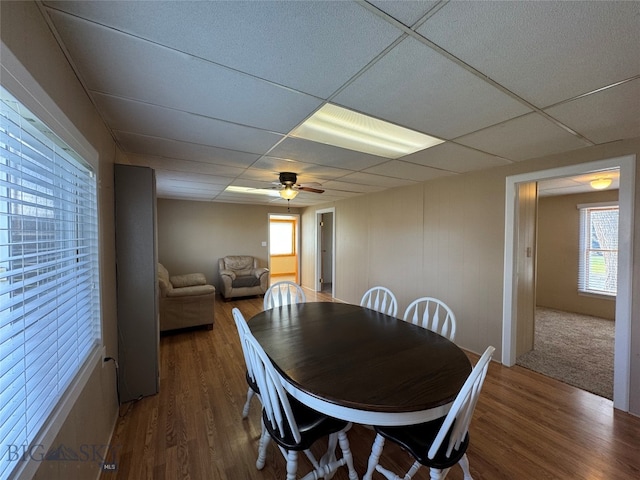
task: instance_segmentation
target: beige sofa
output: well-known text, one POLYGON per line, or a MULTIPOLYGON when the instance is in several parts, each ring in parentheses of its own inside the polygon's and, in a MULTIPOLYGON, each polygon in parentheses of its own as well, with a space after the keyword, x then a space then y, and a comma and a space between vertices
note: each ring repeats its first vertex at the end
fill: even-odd
POLYGON ((197 326, 206 325, 208 329, 212 329, 214 321, 215 287, 207 284, 205 274, 199 273, 171 276, 165 267, 158 263, 159 302, 160 331, 165 331, 197 326))
POLYGON ((220 285, 222 296, 227 300, 234 297, 238 297, 258 295, 263 295, 267 290, 269 286, 269 269, 258 267, 258 261, 254 256, 239 255, 234 256, 228 256, 219 259, 219 267, 220 285))

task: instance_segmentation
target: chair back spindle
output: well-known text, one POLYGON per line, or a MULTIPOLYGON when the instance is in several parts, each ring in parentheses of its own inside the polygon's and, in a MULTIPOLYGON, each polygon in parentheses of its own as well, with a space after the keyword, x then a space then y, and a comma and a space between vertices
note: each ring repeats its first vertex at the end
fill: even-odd
POLYGON ((388 288, 380 286, 375 286, 366 291, 361 300, 360 305, 361 306, 392 316, 397 316, 397 311, 398 309, 396 297, 388 288))
POLYGON ((288 281, 282 281, 273 284, 267 291, 264 296, 264 300, 263 305, 265 310, 281 306, 302 303, 306 303, 306 297, 301 287, 294 282, 288 281))
POLYGON ((403 320, 433 331, 453 341, 455 340, 456 328, 456 319, 454 313, 445 303, 438 299, 431 297, 421 297, 410 303, 403 316, 403 320))

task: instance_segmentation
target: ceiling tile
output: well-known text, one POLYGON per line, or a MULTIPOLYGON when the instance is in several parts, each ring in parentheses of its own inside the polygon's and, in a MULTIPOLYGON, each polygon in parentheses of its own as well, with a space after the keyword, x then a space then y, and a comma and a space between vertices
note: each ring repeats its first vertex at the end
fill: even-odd
POLYGON ((369 3, 377 7, 405 25, 410 27, 423 17, 426 13, 439 3, 438 1, 412 0, 369 0, 369 3))
POLYGON ((588 144, 572 135, 537 113, 532 113, 474 133, 458 138, 456 142, 493 154, 497 156, 515 161, 520 161, 584 147, 588 144))
POLYGON ((415 180, 420 181, 424 181, 449 175, 452 173, 445 171, 401 161, 402 160, 392 160, 381 165, 376 166, 366 170, 366 173, 370 173, 388 176, 403 179, 415 180))
POLYGON ((249 167, 257 159, 258 155, 213 147, 176 141, 162 138, 151 137, 116 131, 115 136, 125 152, 178 159, 187 160, 239 167, 249 167))
POLYGON ((236 167, 199 162, 195 161, 179 160, 168 158, 160 157, 142 156, 136 155, 128 157, 133 165, 147 166, 158 170, 179 171, 205 175, 211 175, 234 178, 242 173, 246 169, 236 167))
POLYGON ((171 170, 157 170, 157 172, 162 172, 163 178, 167 181, 175 182, 176 184, 180 183, 185 184, 191 182, 213 186, 222 191, 230 183, 230 177, 225 177, 207 174, 195 173, 171 170))
POLYGON ((386 158, 354 151, 333 146, 301 139, 288 137, 269 152, 269 156, 285 159, 298 160, 304 159, 306 162, 338 167, 357 171, 386 161, 386 158))
POLYGON ((285 134, 314 111, 322 102, 313 97, 268 83, 250 76, 161 46, 60 13, 53 13, 52 17, 67 46, 82 77, 90 90, 133 99, 148 103, 190 112, 285 134))
POLYGON ((113 130, 191 143, 259 154, 265 153, 284 137, 282 135, 189 113, 116 97, 99 94, 95 94, 94 98, 98 107, 102 111, 107 122, 113 130))
POLYGON ((383 190, 385 187, 380 186, 368 185, 332 180, 324 183, 322 187, 333 191, 336 190, 345 192, 360 193, 368 193, 383 190))
POLYGON ((340 178, 341 181, 351 183, 366 185, 378 186, 387 188, 391 188, 418 183, 418 179, 403 179, 376 174, 360 172, 356 173, 353 173, 340 178))
POLYGON ((302 162, 290 161, 279 158, 266 156, 261 158, 253 164, 251 169, 246 172, 245 176, 249 176, 256 172, 268 172, 275 181, 279 172, 293 172, 298 174, 299 179, 305 182, 314 181, 321 181, 321 179, 333 179, 341 177, 352 171, 324 165, 302 162))
POLYGON ((602 178, 609 178, 613 181, 607 190, 619 189, 619 169, 610 170, 594 172, 574 176, 549 179, 538 182, 538 192, 540 196, 549 196, 574 194, 594 191, 590 185, 590 181, 602 178))
POLYGON ((413 38, 408 37, 393 49, 334 98, 334 102, 359 111, 441 138, 450 139, 531 111, 523 105, 413 38))
POLYGON ((604 1, 520 1, 508 2, 450 2, 420 27, 417 31, 438 45, 538 107, 545 107, 555 103, 637 75, 640 71, 640 56, 637 51, 640 40, 640 2, 604 1))
POLYGON ((95 2, 99 5, 82 5, 88 2, 55 2, 56 7, 123 31, 264 79, 321 97, 326 98, 403 33, 397 28, 353 2, 227 2, 189 2, 189 8, 184 8, 185 2, 124 2, 115 9, 109 2, 95 2))
POLYGON ((511 161, 502 158, 449 142, 444 143, 415 153, 401 158, 401 160, 422 165, 458 173, 462 173, 499 166, 511 163, 511 161))
POLYGON ((596 143, 604 143, 627 138, 640 137, 640 79, 633 81, 550 108, 545 111, 596 143))

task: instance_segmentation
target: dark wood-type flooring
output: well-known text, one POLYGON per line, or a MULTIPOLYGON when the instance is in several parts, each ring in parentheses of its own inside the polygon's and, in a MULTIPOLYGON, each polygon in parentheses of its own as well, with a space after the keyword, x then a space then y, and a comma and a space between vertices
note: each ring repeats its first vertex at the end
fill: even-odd
MULTIPOLYGON (((271 443, 265 468, 259 472, 255 467, 260 427, 259 401, 254 398, 249 418, 242 420, 241 412, 246 396, 245 365, 230 309, 238 306, 248 320, 262 308, 262 297, 224 302, 217 299, 214 330, 199 329, 161 336, 160 394, 122 405, 112 439, 117 465, 117 471, 102 473, 101 480, 128 479, 132 480, 153 479, 232 480, 285 479, 285 462, 277 448, 271 443)), ((492 362, 470 429, 471 440, 468 455, 474 480, 584 479, 589 480, 640 479, 640 418, 614 410, 610 401, 520 367, 507 368, 492 362)), ((374 431, 356 424, 348 433, 358 475, 363 476, 374 435, 374 431)), ((408 455, 395 445, 387 442, 381 464, 402 473, 412 462, 408 455)), ((330 297, 306 290, 308 301, 331 301, 330 297)), ((299 455, 299 475, 308 473, 308 461, 304 455, 299 455)), ((456 465, 449 474, 447 479, 462 480, 461 469, 456 465)), ((348 480, 347 471, 342 467, 333 478, 337 480, 348 480)), ((423 467, 414 479, 429 479, 428 470, 423 467)), ((469 354, 474 365, 478 356, 469 354)), ((321 452, 323 442, 313 449, 321 452)), ((383 479, 376 472, 373 479, 383 479)))

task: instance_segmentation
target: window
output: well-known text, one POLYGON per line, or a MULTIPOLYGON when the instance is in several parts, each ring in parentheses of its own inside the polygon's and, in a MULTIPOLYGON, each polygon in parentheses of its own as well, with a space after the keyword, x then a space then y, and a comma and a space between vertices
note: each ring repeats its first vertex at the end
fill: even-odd
POLYGON ((618 247, 618 221, 619 207, 615 204, 599 204, 595 205, 579 205, 581 230, 580 239, 579 282, 578 288, 580 292, 610 295, 615 296, 617 291, 618 247))
POLYGON ((95 174, 80 157, 5 90, 0 87, 0 442, 0 479, 5 480, 20 462, 11 459, 11 451, 20 451, 37 441, 41 431, 90 356, 100 343, 100 328, 97 209, 95 174))
POLYGON ((274 219, 276 216, 272 216, 269 224, 270 232, 270 255, 295 255, 296 239, 295 241, 296 219, 274 219))

